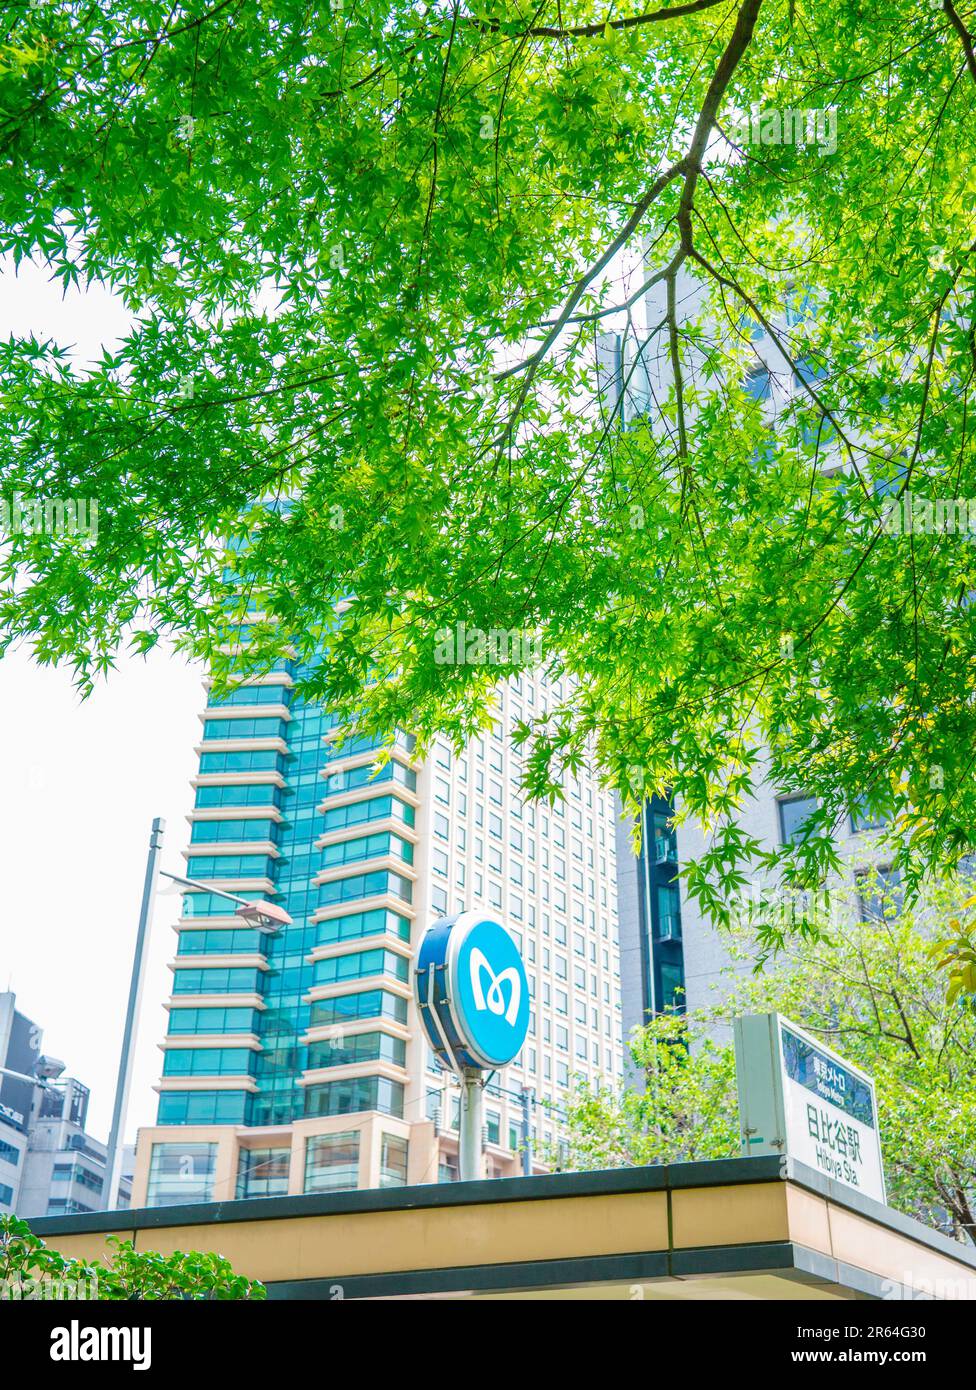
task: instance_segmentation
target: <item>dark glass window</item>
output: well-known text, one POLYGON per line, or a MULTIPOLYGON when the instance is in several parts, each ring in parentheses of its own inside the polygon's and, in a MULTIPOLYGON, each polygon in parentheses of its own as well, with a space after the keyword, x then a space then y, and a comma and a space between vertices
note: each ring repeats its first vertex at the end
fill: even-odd
POLYGON ((402 1119, 404 1086, 383 1077, 357 1077, 322 1084, 306 1088, 306 1116, 324 1116, 356 1113, 373 1110, 402 1119))
POLYGON ((380 1187, 405 1186, 407 1182, 408 1168, 408 1141, 402 1137, 384 1133, 382 1137, 381 1148, 380 1187))
POLYGON ((783 843, 793 843, 803 838, 804 826, 817 809, 818 803, 815 797, 799 796, 781 799, 778 804, 779 810, 781 835, 783 843))
POLYGON ((250 1150, 242 1149, 239 1155, 237 1194, 238 1199, 287 1195, 288 1188, 291 1152, 290 1146, 250 1150))
POLYGON ((899 915, 902 909, 904 896, 900 886, 900 874, 897 869, 881 868, 873 871, 859 872, 856 877, 861 920, 868 922, 890 921, 899 915))
POLYGON ((313 1136, 307 1140, 304 1189, 306 1193, 315 1193, 356 1189, 358 1185, 359 1151, 360 1136, 358 1130, 345 1133, 313 1136))
POLYGON ((855 833, 883 828, 888 822, 886 817, 880 813, 871 812, 862 799, 851 813, 851 830, 855 833))

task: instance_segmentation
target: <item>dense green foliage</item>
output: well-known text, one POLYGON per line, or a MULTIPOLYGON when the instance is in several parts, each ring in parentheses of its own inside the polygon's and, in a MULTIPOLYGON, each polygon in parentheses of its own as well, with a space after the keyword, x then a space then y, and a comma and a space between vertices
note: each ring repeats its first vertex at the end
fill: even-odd
MULTIPOLYGON (((946 929, 956 935, 972 925, 972 904, 957 886, 943 883, 930 890, 919 909, 889 917, 884 893, 877 921, 820 923, 820 938, 804 941, 797 935, 775 968, 763 975, 731 974, 722 983, 722 1001, 689 1015, 661 1015, 635 1034, 631 1047, 633 1066, 646 1074, 646 1092, 625 1088, 618 1093, 581 1086, 567 1096, 568 1166, 583 1168, 728 1157, 740 1152, 734 1062, 729 1026, 737 1014, 779 1010, 874 1076, 889 1202, 893 1206, 976 1242, 976 1014, 972 992, 947 999, 944 982, 933 969, 935 938, 946 929)), ((738 943, 744 960, 749 938, 745 933, 738 943)), ((839 919, 842 898, 833 904, 839 919)))
POLYGON ((895 820, 906 871, 947 864, 976 841, 975 552, 966 535, 944 529, 890 535, 877 487, 927 499, 976 498, 973 438, 976 79, 972 6, 907 0, 701 0, 645 12, 634 2, 518 0, 114 0, 8 1, 0 18, 0 248, 11 266, 33 256, 67 284, 100 281, 122 296, 134 319, 130 337, 87 371, 52 343, 16 338, 0 347, 3 496, 98 500, 99 537, 17 531, 0 553, 0 644, 28 637, 42 660, 69 659, 85 687, 127 642, 146 650, 168 631, 212 660, 249 605, 253 660, 271 660, 286 633, 307 656, 336 628, 313 687, 367 727, 470 732, 502 667, 435 661, 438 630, 456 625, 537 634, 546 664, 571 676, 561 704, 530 730, 533 792, 552 793, 562 768, 594 755, 631 804, 650 788, 673 787, 682 814, 703 816, 715 834, 689 888, 714 910, 769 853, 734 824, 736 806, 759 777, 820 796, 820 817, 783 867, 795 881, 818 882, 833 863, 832 826, 858 798, 895 820), (643 351, 668 374, 641 422, 624 432, 606 415, 593 368, 596 334, 609 323, 632 334, 641 290, 653 283, 666 308, 643 351), (751 111, 835 112, 836 142, 756 143, 741 121, 751 111), (745 388, 757 325, 774 343, 785 393, 774 416, 745 388), (644 260, 626 292, 609 276, 625 253, 644 260), (228 567, 216 538, 251 537, 228 567), (356 595, 335 625, 336 597, 356 595))
POLYGON ((130 1242, 108 1237, 114 1253, 109 1261, 82 1261, 63 1257, 32 1232, 28 1223, 14 1216, 0 1217, 0 1298, 13 1300, 26 1298, 39 1299, 155 1300, 168 1299, 215 1300, 264 1299, 265 1286, 235 1273, 227 1260, 213 1253, 175 1252, 170 1256, 136 1250, 130 1242))

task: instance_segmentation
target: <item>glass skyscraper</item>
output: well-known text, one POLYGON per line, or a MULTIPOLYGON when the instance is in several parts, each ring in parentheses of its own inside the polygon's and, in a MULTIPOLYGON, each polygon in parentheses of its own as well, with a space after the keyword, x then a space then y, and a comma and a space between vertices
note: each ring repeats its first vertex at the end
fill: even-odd
POLYGON ((427 925, 445 912, 485 906, 500 911, 524 953, 534 998, 530 1034, 518 1063, 488 1081, 485 1109, 485 1177, 521 1172, 526 1091, 536 1142, 554 1138, 560 1097, 573 1076, 619 1080, 622 1073, 613 801, 592 771, 567 779, 565 801, 552 808, 528 804, 520 795, 521 757, 508 738, 513 721, 542 715, 563 691, 536 673, 500 685, 492 728, 457 756, 441 741, 422 763, 407 736, 397 736, 384 763, 374 741, 340 738, 334 716, 294 694, 301 670, 286 659, 273 671, 206 705, 187 856, 187 876, 249 898, 269 897, 288 911, 293 924, 270 935, 242 926, 227 902, 204 890, 187 892, 183 900, 156 1125, 140 1133, 133 1202, 150 1205, 449 1180, 457 1175, 458 1090, 429 1053, 411 996, 412 959, 427 925))

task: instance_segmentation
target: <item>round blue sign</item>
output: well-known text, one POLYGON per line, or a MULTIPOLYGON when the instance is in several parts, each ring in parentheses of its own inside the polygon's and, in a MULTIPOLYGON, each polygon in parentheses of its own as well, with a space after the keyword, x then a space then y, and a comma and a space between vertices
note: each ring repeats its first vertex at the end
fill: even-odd
POLYGON ((466 911, 453 918, 441 919, 428 930, 418 954, 415 984, 422 1021, 433 1048, 448 1068, 494 1069, 509 1064, 522 1049, 528 1030, 530 1007, 528 980, 518 947, 506 929, 494 916, 466 911))

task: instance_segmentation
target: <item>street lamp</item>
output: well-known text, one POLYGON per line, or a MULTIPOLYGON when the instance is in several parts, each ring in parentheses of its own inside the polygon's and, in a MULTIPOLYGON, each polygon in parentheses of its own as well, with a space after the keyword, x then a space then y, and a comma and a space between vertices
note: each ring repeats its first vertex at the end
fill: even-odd
POLYGON ((165 826, 164 819, 156 817, 152 823, 140 915, 134 955, 111 1127, 108 1143, 104 1210, 116 1208, 122 1161, 122 1140, 128 1104, 133 1062, 133 1049, 145 973, 145 949, 150 929, 158 876, 163 877, 182 887, 205 891, 235 904, 235 915, 248 925, 265 934, 272 934, 293 920, 281 906, 263 900, 251 901, 210 884, 172 874, 159 868, 158 863, 165 826))
MULTIPOLYGON (((46 1089, 50 1089, 47 1077, 40 1069, 42 1063, 49 1062, 51 1059, 41 1057, 33 1074, 29 1075, 6 1067, 0 1067, 0 1075, 9 1077, 13 1079, 46 1089)), ((64 1070, 64 1063, 58 1063, 60 1070, 64 1070)))

